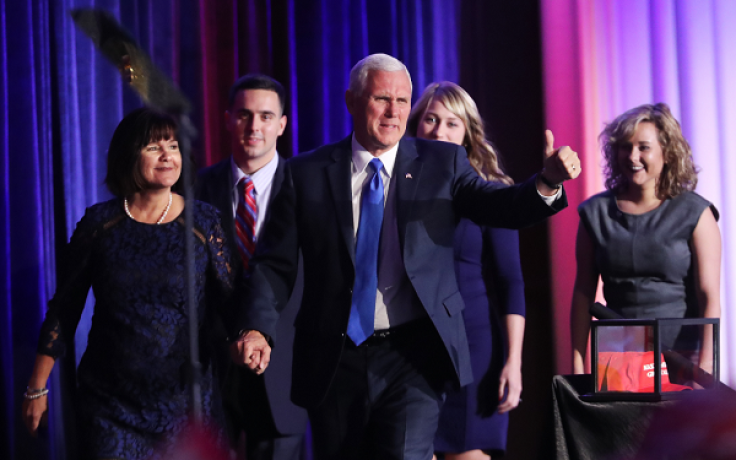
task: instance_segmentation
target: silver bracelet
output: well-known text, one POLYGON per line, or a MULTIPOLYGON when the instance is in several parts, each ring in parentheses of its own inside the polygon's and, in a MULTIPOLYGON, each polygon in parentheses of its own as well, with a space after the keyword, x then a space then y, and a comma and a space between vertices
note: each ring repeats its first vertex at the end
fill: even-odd
POLYGON ((28 388, 26 392, 23 393, 23 397, 26 399, 30 400, 37 399, 41 397, 45 396, 49 393, 49 389, 48 388, 38 389, 32 389, 28 388), (29 392, 33 392, 30 395, 29 392))

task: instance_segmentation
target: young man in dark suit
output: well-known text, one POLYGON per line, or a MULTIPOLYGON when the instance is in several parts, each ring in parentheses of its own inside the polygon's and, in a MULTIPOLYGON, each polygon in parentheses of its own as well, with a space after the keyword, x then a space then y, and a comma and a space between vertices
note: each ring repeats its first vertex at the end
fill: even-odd
POLYGON ((299 250, 303 254, 305 286, 301 310, 297 315, 292 399, 309 410, 316 459, 349 459, 358 458, 427 460, 432 457, 432 443, 446 384, 464 385, 472 379, 467 341, 461 312, 464 307, 453 271, 453 234, 461 216, 485 225, 517 228, 543 220, 567 205, 560 183, 577 175, 581 169, 577 155, 567 147, 554 150, 549 132, 543 172, 521 184, 510 187, 482 180, 473 170, 461 145, 403 138, 410 109, 412 87, 407 68, 395 58, 381 54, 365 57, 352 69, 345 102, 353 119, 354 135, 288 161, 283 185, 273 203, 272 214, 248 283, 248 293, 232 330, 249 330, 230 346, 237 361, 261 373, 270 361, 270 345, 280 346, 278 338, 268 341, 296 278, 299 250))
MULTIPOLYGON (((198 176, 196 198, 216 206, 220 211, 224 229, 233 257, 233 269, 238 272, 238 276, 247 275, 249 262, 258 239, 262 237, 263 223, 268 219, 270 203, 278 192, 283 181, 285 161, 276 153, 276 141, 286 128, 287 118, 284 114, 285 90, 280 83, 265 75, 246 75, 235 82, 229 93, 229 107, 225 115, 231 142, 231 157, 201 171, 198 176)), ((290 399, 292 348, 294 333, 293 325, 301 298, 300 280, 272 333, 279 339, 279 347, 272 352, 274 361, 266 375, 258 375, 243 367, 231 366, 227 368, 227 348, 222 347, 223 362, 219 363, 220 373, 224 378, 223 396, 229 434, 236 443, 244 430, 246 439, 246 454, 248 459, 279 460, 298 460, 302 447, 307 418, 305 410, 293 404, 290 399)))

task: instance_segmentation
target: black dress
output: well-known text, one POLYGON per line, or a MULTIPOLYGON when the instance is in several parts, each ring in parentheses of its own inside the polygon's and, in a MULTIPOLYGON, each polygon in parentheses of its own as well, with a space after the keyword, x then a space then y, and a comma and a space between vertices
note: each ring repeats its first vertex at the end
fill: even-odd
MULTIPOLYGON (((57 292, 50 303, 39 341, 38 352, 55 358, 61 355, 74 339, 74 335, 90 286, 94 291, 96 302, 87 348, 78 368, 78 416, 80 424, 80 443, 89 458, 149 459, 165 455, 180 431, 187 426, 191 407, 188 375, 189 351, 189 318, 186 301, 184 237, 185 233, 183 215, 168 224, 153 225, 136 222, 124 213, 122 200, 115 199, 89 207, 70 240, 57 292)), ((195 289, 201 332, 206 309, 225 309, 233 289, 233 281, 219 217, 215 208, 200 202, 194 202, 195 289)), ((211 353, 200 332, 201 388, 203 414, 217 433, 215 418, 219 418, 219 402, 213 399, 214 386, 210 362, 211 353)))

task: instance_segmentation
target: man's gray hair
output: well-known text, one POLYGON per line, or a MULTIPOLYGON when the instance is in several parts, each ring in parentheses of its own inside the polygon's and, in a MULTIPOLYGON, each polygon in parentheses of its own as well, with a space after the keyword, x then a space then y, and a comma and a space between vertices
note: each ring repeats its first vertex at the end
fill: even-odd
POLYGON ((364 91, 368 74, 371 71, 384 71, 388 72, 401 71, 405 71, 409 80, 411 88, 411 77, 407 68, 401 61, 387 54, 378 53, 367 56, 354 65, 350 73, 349 89, 352 93, 360 96, 364 91))

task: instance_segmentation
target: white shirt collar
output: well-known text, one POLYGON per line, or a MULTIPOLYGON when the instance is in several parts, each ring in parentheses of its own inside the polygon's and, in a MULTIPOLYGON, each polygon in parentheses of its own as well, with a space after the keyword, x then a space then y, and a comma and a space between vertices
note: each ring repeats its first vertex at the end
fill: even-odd
POLYGON ((233 181, 233 188, 237 188, 237 185, 241 178, 246 177, 250 177, 254 184, 256 195, 263 193, 265 189, 271 181, 278 165, 278 153, 276 152, 273 157, 268 163, 258 170, 251 174, 245 174, 236 164, 233 156, 231 156, 231 170, 233 181))
POLYGON ((379 158, 383 164, 383 168, 388 177, 392 177, 398 149, 398 143, 389 150, 385 152, 378 157, 375 157, 362 146, 359 143, 356 139, 355 134, 353 133, 351 142, 352 154, 352 160, 356 173, 361 172, 365 169, 370 161, 375 158, 379 158))

